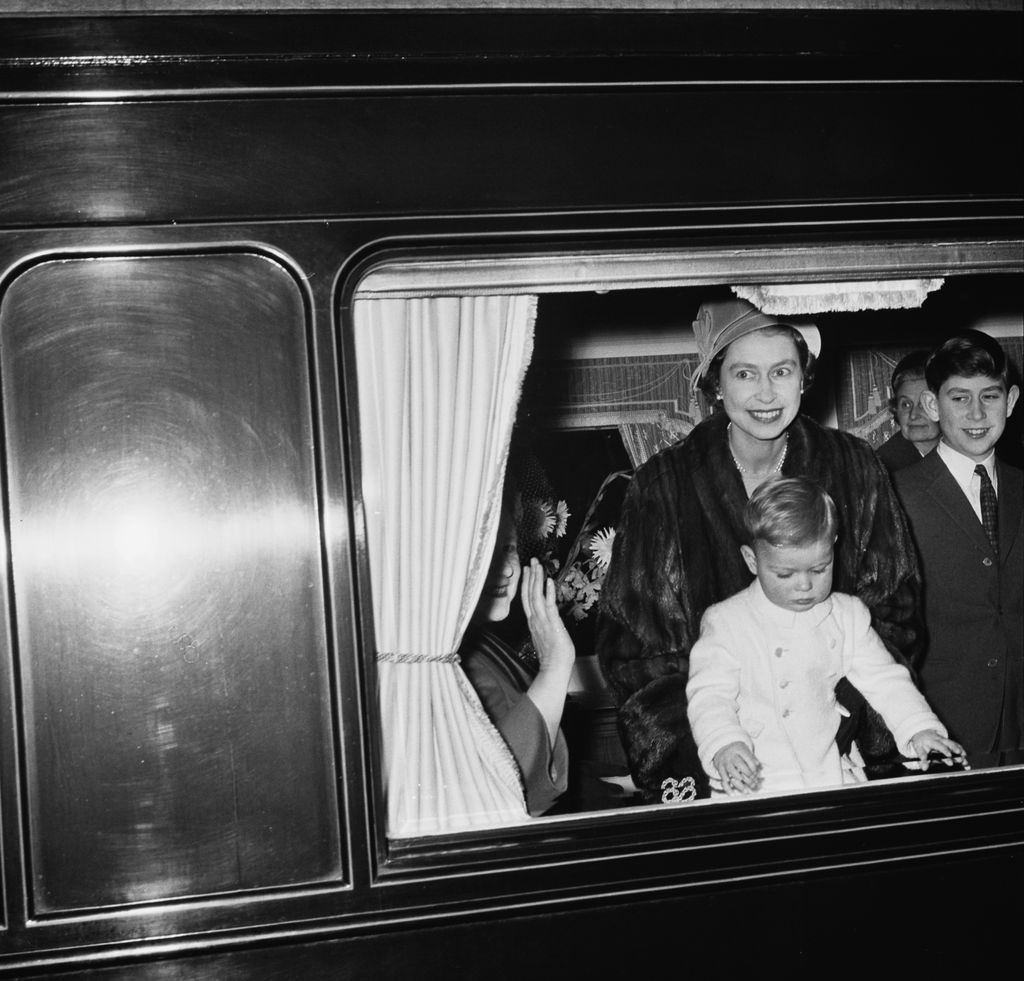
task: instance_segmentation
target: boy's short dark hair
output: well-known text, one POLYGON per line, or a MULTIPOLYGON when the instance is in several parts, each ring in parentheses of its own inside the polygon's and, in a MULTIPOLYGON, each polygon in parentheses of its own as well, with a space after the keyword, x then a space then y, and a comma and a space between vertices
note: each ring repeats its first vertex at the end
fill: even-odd
POLYGON ((981 331, 971 329, 949 338, 935 350, 926 364, 925 377, 929 389, 937 394, 943 382, 954 376, 959 376, 967 378, 981 376, 1001 381, 1004 388, 1008 388, 1008 362, 1004 351, 998 341, 981 331))
MULTIPOLYGON (((797 349, 803 380, 803 389, 809 389, 814 379, 816 358, 799 330, 787 324, 759 328, 759 331, 769 334, 786 334, 792 336, 797 349)), ((716 401, 720 393, 720 371, 728 348, 725 348, 714 357, 698 383, 698 387, 708 400, 712 402, 716 401)))
POLYGON ((774 546, 803 546, 824 540, 835 541, 838 529, 838 513, 833 499, 820 485, 804 477, 787 477, 777 476, 768 479, 755 489, 744 508, 743 519, 749 546, 758 541, 765 541, 774 546))
POLYGON ((892 374, 890 384, 891 397, 890 402, 891 408, 895 408, 899 389, 905 382, 925 378, 925 368, 931 352, 925 349, 911 352, 900 360, 895 367, 892 374))

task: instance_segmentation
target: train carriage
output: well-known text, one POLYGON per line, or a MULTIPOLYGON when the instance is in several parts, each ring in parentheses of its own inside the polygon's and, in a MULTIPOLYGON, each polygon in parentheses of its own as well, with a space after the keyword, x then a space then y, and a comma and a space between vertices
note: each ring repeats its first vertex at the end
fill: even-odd
MULTIPOLYGON (((452 659, 488 535, 513 432, 529 428, 554 492, 576 519, 559 547, 616 521, 612 494, 598 524, 581 523, 601 487, 689 431, 710 409, 693 386, 695 309, 706 296, 778 294, 792 304, 816 302, 823 352, 807 411, 878 446, 892 428, 887 387, 896 360, 958 326, 997 335, 1018 370, 1024 357, 1020 4, 1016 2, 408 3, 0 4, 0 378, 4 543, 0 693, 0 976, 110 979, 595 976, 662 965, 720 976, 762 965, 870 964, 894 949, 932 970, 1008 952, 1017 900, 991 911, 1024 855, 1024 769, 1016 768, 886 778, 850 788, 714 803, 669 786, 659 803, 631 794, 610 700, 588 644, 597 589, 577 597, 578 679, 570 695, 572 793, 548 815, 529 818, 511 765, 452 659), (920 897, 939 897, 949 919, 919 924, 913 912, 920 897)), ((1019 460, 1020 428, 1013 425, 1003 448, 1019 460)))

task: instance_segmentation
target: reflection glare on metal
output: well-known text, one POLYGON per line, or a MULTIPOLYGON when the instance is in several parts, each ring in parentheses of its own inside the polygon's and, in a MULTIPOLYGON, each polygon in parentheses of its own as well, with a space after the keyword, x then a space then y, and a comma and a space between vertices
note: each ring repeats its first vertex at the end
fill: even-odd
POLYGON ((32 868, 30 905, 41 913, 320 881, 341 875, 319 513, 315 476, 306 310, 296 278, 263 254, 224 254, 45 260, 15 276, 0 299, 0 319, 15 632, 25 744, 27 840, 32 868))
POLYGON ((262 553, 267 561, 277 561, 315 533, 308 511, 284 504, 262 510, 225 515, 207 514, 186 507, 183 501, 157 487, 143 493, 125 494, 107 501, 92 513, 78 513, 75 517, 27 519, 15 535, 17 563, 26 574, 37 574, 63 581, 78 580, 76 589, 86 589, 110 611, 117 610, 120 616, 149 615, 179 599, 182 592, 203 585, 211 558, 222 571, 240 562, 257 561, 262 553))

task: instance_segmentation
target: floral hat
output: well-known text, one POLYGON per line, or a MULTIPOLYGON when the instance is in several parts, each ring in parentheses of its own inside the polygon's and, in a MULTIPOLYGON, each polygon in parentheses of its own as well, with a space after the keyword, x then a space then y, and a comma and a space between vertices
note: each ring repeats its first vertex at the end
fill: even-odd
POLYGON ((512 506, 512 513, 516 528, 519 558, 524 564, 534 557, 538 558, 552 573, 557 566, 551 567, 555 549, 554 540, 564 537, 570 515, 565 501, 557 498, 545 469, 525 438, 517 439, 514 435, 507 466, 505 493, 512 506))
POLYGON ((820 333, 813 323, 785 320, 762 312, 743 298, 703 302, 692 325, 701 359, 693 375, 694 387, 704 375, 714 358, 734 341, 754 331, 768 327, 790 327, 799 331, 803 336, 812 354, 816 357, 820 352, 821 344, 820 333))

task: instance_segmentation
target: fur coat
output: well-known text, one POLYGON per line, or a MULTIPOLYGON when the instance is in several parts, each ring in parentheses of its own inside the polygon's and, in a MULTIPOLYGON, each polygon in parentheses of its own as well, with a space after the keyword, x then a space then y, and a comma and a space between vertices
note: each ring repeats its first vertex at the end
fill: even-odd
MULTIPOLYGON (((748 496, 728 450, 726 413, 720 411, 694 429, 684 441, 658 453, 637 470, 626 497, 601 598, 597 643, 601 667, 618 703, 620 729, 634 781, 648 799, 659 799, 663 779, 693 777, 702 796, 709 791, 687 720, 685 691, 690 654, 705 609, 745 588, 753 578, 738 549, 745 537, 741 515, 748 496)), ((783 475, 803 475, 820 483, 835 499, 841 528, 835 550, 833 590, 858 596, 871 611, 873 626, 898 662, 914 667, 923 639, 919 614, 920 585, 916 558, 907 523, 883 466, 867 442, 799 416, 790 427, 783 475)), ((854 738, 872 776, 893 775, 899 770, 894 740, 881 719, 847 680, 837 684, 837 697, 850 714, 837 739, 843 753, 854 738)))

